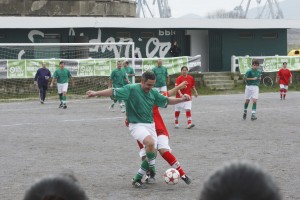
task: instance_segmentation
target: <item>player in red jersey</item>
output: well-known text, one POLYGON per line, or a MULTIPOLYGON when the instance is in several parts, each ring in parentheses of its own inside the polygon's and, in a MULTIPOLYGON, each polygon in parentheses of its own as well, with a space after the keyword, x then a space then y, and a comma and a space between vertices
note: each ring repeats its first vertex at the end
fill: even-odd
POLYGON ((280 82, 279 83, 280 87, 280 99, 283 100, 281 99, 285 100, 286 94, 288 89, 288 85, 291 84, 292 84, 292 75, 289 69, 287 69, 287 62, 283 62, 283 66, 278 72, 276 79, 276 83, 280 82))
MULTIPOLYGON (((181 67, 181 75, 176 79, 175 86, 176 86, 185 81, 188 83, 185 88, 179 90, 176 94, 176 98, 181 98, 184 94, 188 94, 192 99, 192 89, 193 89, 195 97, 199 96, 195 87, 195 82, 193 77, 188 74, 188 69, 186 66, 182 66, 184 67, 181 67)), ((177 104, 175 106, 175 128, 179 128, 179 124, 178 120, 180 113, 181 110, 185 110, 186 111, 187 123, 187 129, 190 129, 194 127, 195 126, 192 122, 191 108, 192 106, 192 100, 177 104)))
MULTIPOLYGON (((168 162, 171 167, 176 169, 180 174, 181 179, 187 184, 191 184, 191 179, 186 175, 184 171, 181 167, 180 164, 176 158, 171 152, 171 149, 169 145, 169 139, 170 137, 161 115, 159 111, 158 106, 154 106, 153 109, 153 118, 154 120, 157 137, 157 148, 161 156, 168 162)), ((180 88, 182 88, 186 87, 187 82, 182 82, 182 83, 167 92, 161 93, 165 96, 171 96, 177 92, 180 88)), ((145 159, 146 154, 145 150, 144 145, 137 141, 138 144, 140 149, 140 153, 139 154, 143 161, 144 158, 145 159)), ((150 183, 154 183, 155 181, 155 174, 151 171, 149 171, 149 173, 146 178, 146 182, 150 183)))

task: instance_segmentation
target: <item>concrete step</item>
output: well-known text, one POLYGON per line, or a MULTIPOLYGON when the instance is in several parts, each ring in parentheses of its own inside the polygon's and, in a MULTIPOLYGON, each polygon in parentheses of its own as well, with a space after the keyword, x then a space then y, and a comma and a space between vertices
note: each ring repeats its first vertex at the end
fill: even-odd
POLYGON ((204 80, 204 83, 207 84, 222 84, 220 85, 225 84, 234 84, 234 80, 204 80))
POLYGON ((206 86, 210 88, 210 89, 221 90, 225 90, 234 88, 234 84, 207 84, 206 86))
POLYGON ((230 72, 203 72, 203 74, 202 72, 203 76, 230 76, 231 78, 232 73, 230 72))
POLYGON ((203 80, 232 80, 231 76, 206 76, 206 74, 203 78, 203 80))

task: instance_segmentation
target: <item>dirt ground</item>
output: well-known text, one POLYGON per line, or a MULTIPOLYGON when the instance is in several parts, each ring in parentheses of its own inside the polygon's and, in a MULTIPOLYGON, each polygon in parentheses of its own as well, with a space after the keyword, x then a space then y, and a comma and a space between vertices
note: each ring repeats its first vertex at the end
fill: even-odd
POLYGON ((157 183, 149 186, 144 190, 132 188, 131 180, 139 168, 140 162, 137 145, 124 125, 124 114, 117 110, 113 112, 108 111, 110 100, 97 98, 80 100, 69 100, 67 110, 58 109, 58 100, 47 101, 43 106, 38 101, 5 103, 0 104, 0 192, 1 200, 21 200, 26 190, 36 179, 70 169, 74 171, 82 186, 91 200, 108 200, 121 199, 125 200, 186 199, 198 199, 203 182, 213 170, 219 167, 225 162, 235 159, 246 159, 257 163, 272 175, 281 189, 284 200, 300 200, 300 144, 299 119, 300 107, 299 102, 300 92, 289 92, 286 101, 280 101, 278 93, 270 93, 260 94, 257 110, 258 120, 253 122, 249 119, 242 121, 242 115, 244 98, 244 94, 208 96, 201 96, 193 100, 193 121, 197 126, 190 130, 185 129, 186 119, 183 113, 180 117, 181 129, 173 129, 174 107, 170 106, 166 109, 160 109, 171 136, 171 145, 174 154, 180 162, 183 168, 193 181, 191 185, 186 185, 182 180, 176 186, 170 186, 164 183, 162 177, 164 171, 170 167, 159 155, 157 161, 157 183))

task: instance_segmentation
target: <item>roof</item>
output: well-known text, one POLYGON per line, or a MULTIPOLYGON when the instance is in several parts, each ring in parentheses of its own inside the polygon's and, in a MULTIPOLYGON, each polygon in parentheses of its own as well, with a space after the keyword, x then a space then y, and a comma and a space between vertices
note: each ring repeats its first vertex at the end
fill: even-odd
POLYGON ((4 17, 0 17, 0 29, 14 29, 21 28, 19 29, 46 28, 166 28, 199 29, 300 29, 300 20, 268 19, 201 19, 193 18, 189 19, 183 18, 127 18, 105 17, 22 17, 20 16, 16 17, 6 16, 4 17))

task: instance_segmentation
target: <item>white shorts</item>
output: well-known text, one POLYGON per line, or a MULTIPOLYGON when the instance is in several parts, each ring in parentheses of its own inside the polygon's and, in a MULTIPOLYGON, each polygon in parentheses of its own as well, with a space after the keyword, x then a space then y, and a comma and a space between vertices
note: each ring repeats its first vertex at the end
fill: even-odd
POLYGON ((59 94, 66 92, 67 92, 68 88, 68 83, 62 83, 64 84, 58 83, 57 84, 57 89, 59 94))
POLYGON ((191 110, 192 106, 192 101, 184 101, 186 102, 182 102, 177 104, 175 104, 174 108, 175 106, 175 111, 187 110, 191 110))
POLYGON ((245 94, 245 99, 249 99, 253 98, 254 99, 258 99, 259 88, 258 86, 250 85, 251 86, 246 85, 245 94))
MULTIPOLYGON (((168 136, 164 135, 159 135, 157 138, 157 148, 158 150, 163 149, 169 149, 167 150, 171 151, 171 149, 169 145, 169 140, 168 136)), ((146 153, 145 148, 141 148, 143 149, 140 149, 139 156, 141 157, 146 156, 146 153)))
POLYGON ((280 89, 283 89, 288 90, 288 85, 280 84, 280 89))
POLYGON ((161 87, 157 87, 153 88, 155 89, 159 92, 167 92, 167 86, 163 86, 161 87))
POLYGON ((131 133, 131 134, 135 140, 138 140, 142 145, 144 140, 147 136, 151 135, 154 140, 154 146, 156 149, 157 145, 157 135, 155 130, 155 126, 154 123, 150 124, 146 123, 129 123, 129 129, 131 133))

